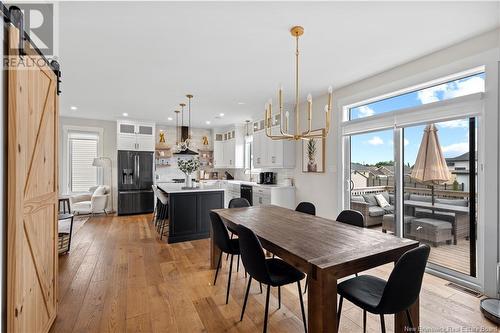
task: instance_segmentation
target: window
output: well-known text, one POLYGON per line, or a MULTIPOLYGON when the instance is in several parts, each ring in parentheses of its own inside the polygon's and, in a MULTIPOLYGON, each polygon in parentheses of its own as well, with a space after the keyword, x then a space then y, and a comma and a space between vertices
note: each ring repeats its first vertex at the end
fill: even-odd
POLYGON ((254 169, 253 164, 253 138, 252 136, 249 136, 245 137, 245 147, 244 151, 245 157, 244 156, 245 165, 244 165, 246 174, 247 173, 249 173, 254 169))
POLYGON ((485 73, 481 72, 473 75, 421 89, 376 101, 371 103, 358 106, 351 108, 349 114, 350 120, 368 117, 397 110, 450 99, 480 92, 484 92, 485 86, 485 73))
POLYGON ((71 129, 66 131, 66 164, 68 191, 71 193, 76 192, 86 192, 90 187, 98 185, 101 176, 99 169, 93 166, 93 159, 99 157, 100 145, 100 131, 86 131, 71 129))

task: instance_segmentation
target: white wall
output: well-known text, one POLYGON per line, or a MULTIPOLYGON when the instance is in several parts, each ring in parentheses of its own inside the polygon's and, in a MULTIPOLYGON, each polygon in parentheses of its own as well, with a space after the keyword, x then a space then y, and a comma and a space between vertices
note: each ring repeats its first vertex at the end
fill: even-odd
MULTIPOLYGON (((340 134, 340 125, 342 106, 379 96, 436 79, 482 65, 486 65, 486 88, 485 113, 481 120, 479 144, 485 149, 483 156, 480 156, 484 169, 480 176, 480 180, 484 186, 486 178, 489 185, 483 187, 483 195, 480 199, 478 241, 481 245, 478 250, 478 264, 483 267, 484 271, 479 272, 480 276, 478 283, 484 287, 484 292, 489 295, 496 295, 496 273, 499 231, 498 224, 499 209, 498 200, 499 176, 498 159, 499 155, 498 148, 500 144, 498 133, 500 127, 498 113, 499 96, 498 92, 500 31, 496 30, 458 44, 341 88, 334 91, 334 100, 333 127, 326 144, 326 172, 322 174, 302 174, 300 162, 301 143, 297 143, 297 165, 295 171, 295 181, 297 189, 297 201, 310 201, 316 203, 318 215, 330 218, 334 218, 343 207, 342 142, 340 134)), ((315 98, 314 121, 321 123, 326 96, 322 98, 315 98)))
MULTIPOLYGON (((196 151, 199 149, 213 149, 212 134, 211 129, 191 128, 192 137, 190 145, 190 149, 196 151), (202 140, 203 136, 207 136, 209 141, 208 146, 204 146, 202 140)), ((182 179, 186 175, 178 169, 175 158, 171 158, 171 167, 156 167, 155 173, 158 182, 170 180, 174 178, 182 179)), ((156 127, 156 137, 155 142, 158 143, 160 131, 164 131, 166 144, 174 146, 176 142, 176 127, 167 125, 157 124, 156 127)))
POLYGON ((96 120, 68 117, 60 117, 59 143, 59 170, 60 190, 62 194, 68 188, 63 178, 64 168, 65 162, 64 164, 63 143, 63 126, 70 126, 93 127, 103 129, 103 147, 102 156, 110 158, 112 161, 112 177, 113 195, 114 209, 117 210, 117 151, 116 149, 117 145, 116 140, 117 136, 116 131, 116 122, 112 121, 96 120))

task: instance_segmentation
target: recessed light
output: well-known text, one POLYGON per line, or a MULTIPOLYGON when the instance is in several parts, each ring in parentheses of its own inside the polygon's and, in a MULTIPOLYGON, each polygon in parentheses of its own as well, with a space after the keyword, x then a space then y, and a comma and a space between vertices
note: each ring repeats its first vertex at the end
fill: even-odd
POLYGON ((121 116, 128 117, 128 113, 125 112, 121 114, 123 115, 121 116))
POLYGON ((70 109, 74 111, 78 109, 76 106, 70 106, 70 109))
POLYGON ((219 115, 220 117, 224 117, 224 113, 220 113, 219 115))
POLYGON ((240 105, 244 105, 246 103, 242 102, 239 102, 236 104, 240 105))
POLYGON ((208 126, 211 122, 207 120, 206 123, 208 126))
POLYGON ((168 117, 167 119, 168 121, 172 121, 174 119, 172 117, 168 117))

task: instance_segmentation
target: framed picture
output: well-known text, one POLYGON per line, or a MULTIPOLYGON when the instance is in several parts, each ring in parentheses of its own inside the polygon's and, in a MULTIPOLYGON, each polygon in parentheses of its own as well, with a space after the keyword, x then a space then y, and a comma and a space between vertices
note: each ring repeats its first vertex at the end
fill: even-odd
MULTIPOLYGON (((325 169, 325 138, 311 138, 306 140, 302 140, 302 171, 308 173, 323 173, 325 169)), ((317 130, 311 132, 320 134, 324 132, 324 130, 317 130)))

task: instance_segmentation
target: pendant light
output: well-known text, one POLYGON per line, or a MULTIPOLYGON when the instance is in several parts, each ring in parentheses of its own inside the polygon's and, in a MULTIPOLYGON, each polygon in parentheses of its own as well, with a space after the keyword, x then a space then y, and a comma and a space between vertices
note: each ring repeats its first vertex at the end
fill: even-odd
POLYGON ((191 120, 191 100, 193 97, 193 95, 191 94, 187 94, 186 96, 188 99, 188 135, 188 139, 191 140, 192 138, 191 120))
POLYGON ((272 127, 274 123, 272 111, 272 100, 265 104, 265 132, 268 137, 274 140, 297 140, 301 139, 306 140, 313 138, 324 138, 328 135, 330 127, 330 117, 332 105, 332 88, 329 86, 328 93, 328 101, 324 108, 326 121, 324 128, 312 130, 312 97, 310 93, 307 98, 308 110, 307 117, 308 125, 308 129, 302 132, 300 124, 299 91, 299 38, 304 32, 304 28, 300 26, 295 26, 290 31, 292 36, 294 36, 296 40, 295 59, 295 112, 296 120, 294 133, 289 133, 289 112, 285 112, 284 127, 283 126, 283 88, 279 87, 278 98, 278 105, 280 110, 279 114, 280 120, 280 135, 272 135, 272 127))

